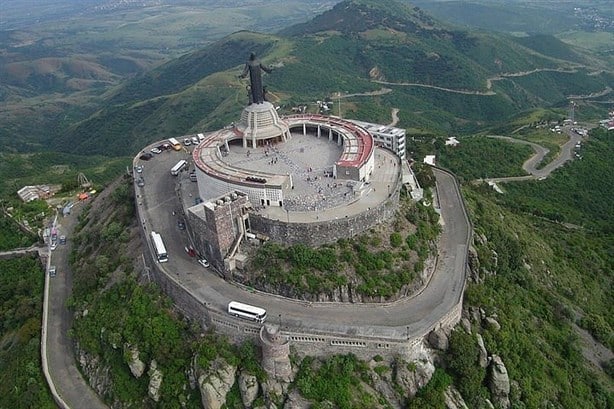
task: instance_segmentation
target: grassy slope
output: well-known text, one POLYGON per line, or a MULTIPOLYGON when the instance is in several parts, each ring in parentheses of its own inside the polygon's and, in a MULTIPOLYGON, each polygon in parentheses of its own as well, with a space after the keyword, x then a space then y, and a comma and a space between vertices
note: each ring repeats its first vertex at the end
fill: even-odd
POLYGON ((83 154, 69 154, 49 152, 22 154, 0 153, 0 174, 4 175, 0 183, 0 197, 13 201, 17 200, 16 191, 25 185, 40 184, 61 184, 63 188, 63 193, 70 192, 78 187, 77 178, 78 173, 84 173, 96 187, 104 186, 123 171, 131 164, 126 157, 111 158, 103 156, 87 156, 83 154))
MULTIPOLYGON (((39 261, 35 258, 24 257, 8 260, 0 260, 0 315, 2 319, 0 325, 0 393, 1 399, 0 408, 55 408, 56 406, 49 391, 41 369, 40 354, 40 335, 44 274, 39 261)), ((5 232, 4 226, 0 234, 5 232)))
POLYGON ((542 407, 546 401, 561 407, 606 408, 614 402, 612 379, 600 369, 589 366, 581 353, 591 354, 572 327, 576 321, 591 331, 601 343, 611 350, 614 344, 614 322, 611 315, 614 262, 612 258, 614 242, 610 226, 614 214, 611 207, 612 185, 606 176, 613 165, 610 150, 613 146, 611 136, 603 135, 589 142, 584 161, 573 162, 539 187, 531 183, 508 184, 506 196, 499 195, 484 187, 465 187, 463 191, 468 202, 477 237, 484 236, 487 241, 479 239, 477 248, 485 280, 483 284, 468 286, 465 304, 483 308, 490 314, 496 313, 502 326, 501 331, 484 331, 487 350, 502 355, 513 383, 512 401, 521 401, 528 407, 542 407), (568 228, 548 220, 548 218, 584 225, 581 229, 568 228))
MULTIPOLYGON (((130 151, 135 152, 147 142, 204 130, 212 130, 236 120, 245 102, 244 83, 235 79, 247 55, 252 50, 276 70, 264 79, 275 104, 281 105, 281 113, 288 112, 291 106, 329 97, 336 92, 359 93, 379 89, 383 85, 372 82, 372 77, 398 83, 417 83, 453 89, 485 92, 488 78, 498 74, 561 67, 568 69, 576 62, 564 61, 561 57, 576 58, 573 50, 547 36, 531 38, 530 48, 502 35, 461 32, 436 22, 427 15, 395 3, 387 6, 363 0, 341 4, 307 24, 290 27, 277 36, 243 32, 236 33, 194 53, 187 54, 133 80, 110 95, 96 114, 72 127, 54 140, 54 148, 66 151, 119 152, 113 143, 119 137, 128 138, 130 151), (558 47, 548 56, 535 51, 549 48, 554 41, 558 47)), ((601 91, 611 79, 605 74, 590 76, 585 70, 574 74, 543 72, 493 82, 494 95, 472 95, 429 88, 387 84, 394 92, 380 97, 347 98, 347 116, 382 122, 391 105, 401 108, 400 125, 439 131, 473 132, 486 124, 499 123, 509 116, 531 107, 564 103, 565 95, 601 91)))

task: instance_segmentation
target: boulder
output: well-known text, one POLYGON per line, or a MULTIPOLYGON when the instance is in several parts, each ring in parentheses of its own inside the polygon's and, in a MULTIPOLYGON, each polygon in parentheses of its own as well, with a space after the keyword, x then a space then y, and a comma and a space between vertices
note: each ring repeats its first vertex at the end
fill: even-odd
POLYGON ((493 355, 488 370, 487 384, 491 393, 491 397, 494 405, 506 409, 510 407, 509 395, 510 391, 510 382, 507 370, 501 358, 497 355, 493 355))
POLYGON ((258 395, 259 387, 257 379, 254 375, 243 373, 241 373, 238 379, 238 384, 242 399, 243 405, 247 408, 251 408, 252 404, 258 395))
POLYGON ((145 370, 146 366, 140 359, 139 356, 140 354, 138 348, 135 346, 131 346, 125 343, 124 348, 127 352, 128 358, 128 365, 130 370, 132 374, 135 378, 140 378, 143 374, 145 370))
POLYGON ((264 382, 262 384, 263 393, 266 400, 271 401, 276 401, 284 395, 288 388, 288 384, 283 383, 280 381, 273 378, 269 378, 264 382))
POLYGON ((80 347, 79 343, 75 343, 76 353, 81 371, 94 391, 101 396, 106 396, 112 388, 112 379, 110 375, 110 367, 102 364, 99 356, 88 353, 80 347))
POLYGON ((428 341, 431 346, 435 349, 443 351, 447 350, 448 346, 448 337, 445 331, 441 328, 439 328, 430 332, 428 336, 428 341))
POLYGON ((469 320, 469 319, 463 317, 460 322, 462 328, 469 334, 473 333, 472 332, 471 327, 471 323, 469 320))
POLYGON ((301 396, 297 389, 293 389, 288 395, 285 403, 283 407, 285 409, 309 409, 313 403, 301 396))
POLYGON ((400 359, 397 361, 394 373, 395 381, 406 393, 407 397, 413 398, 419 389, 425 386, 430 380, 435 371, 435 367, 429 356, 425 356, 424 358, 408 363, 400 359))
POLYGON ((460 393, 454 386, 450 385, 444 392, 444 402, 446 409, 469 409, 465 402, 460 393))
POLYGON ((488 360, 488 356, 483 339, 481 335, 482 334, 476 334, 477 341, 479 349, 478 361, 480 366, 480 367, 485 368, 487 367, 489 361, 488 360))
POLYGON ((230 390, 235 381, 235 377, 237 368, 228 364, 222 359, 216 359, 207 371, 200 371, 198 378, 198 383, 201 394, 201 401, 204 408, 211 409, 220 409, 226 400, 226 395, 230 390))
POLYGON ((483 320, 483 324, 485 328, 490 329, 497 331, 501 330, 501 326, 498 322, 494 317, 487 317, 483 320))
POLYGON ((494 405, 492 403, 489 399, 484 399, 484 400, 480 409, 495 409, 494 405))
POLYGON ((472 246, 469 247, 468 255, 469 279, 474 282, 479 284, 483 281, 480 275, 480 264, 478 254, 476 249, 472 246))
POLYGON ((157 368, 157 364, 155 360, 151 360, 150 367, 148 374, 150 378, 148 388, 148 396, 157 403, 160 398, 160 389, 163 378, 162 372, 157 368))
POLYGON ((481 321, 480 309, 477 307, 473 307, 469 306, 467 314, 471 322, 476 323, 474 324, 479 324, 481 321))

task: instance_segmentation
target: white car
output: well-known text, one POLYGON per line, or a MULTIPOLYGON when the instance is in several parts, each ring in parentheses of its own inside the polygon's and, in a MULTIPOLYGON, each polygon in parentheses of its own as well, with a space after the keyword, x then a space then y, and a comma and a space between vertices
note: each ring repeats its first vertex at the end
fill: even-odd
POLYGON ((202 259, 198 259, 198 263, 205 268, 209 268, 210 266, 209 262, 205 259, 204 258, 202 259))
POLYGON ((185 138, 183 142, 184 146, 190 146, 191 144, 191 140, 189 138, 185 138))
POLYGON ((143 171, 143 166, 139 165, 138 164, 135 168, 136 172, 138 173, 142 173, 143 171))
POLYGON ((197 145, 199 144, 199 140, 198 138, 194 136, 195 137, 191 137, 191 142, 193 145, 197 145))
POLYGON ((49 271, 48 272, 50 277, 55 277, 56 275, 56 266, 53 265, 49 267, 49 271))
POLYGON ((160 154, 162 152, 159 148, 155 147, 151 149, 151 152, 155 154, 160 154))

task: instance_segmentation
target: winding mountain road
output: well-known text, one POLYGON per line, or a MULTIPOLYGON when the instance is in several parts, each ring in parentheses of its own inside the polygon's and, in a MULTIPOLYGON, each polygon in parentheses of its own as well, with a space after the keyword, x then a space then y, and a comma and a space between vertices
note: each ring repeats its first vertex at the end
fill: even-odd
POLYGON ((505 136, 491 135, 487 137, 505 140, 512 143, 524 144, 530 146, 534 149, 535 154, 528 159, 523 163, 522 167, 529 175, 525 176, 507 177, 481 179, 478 181, 493 182, 503 182, 518 181, 536 179, 540 179, 548 177, 553 171, 562 166, 568 161, 572 160, 574 156, 574 149, 577 143, 581 141, 583 137, 570 129, 566 127, 564 130, 569 137, 569 139, 561 148, 559 155, 549 163, 540 169, 536 168, 543 160, 545 156, 549 153, 549 149, 535 143, 505 136))
MULTIPOLYGON (((379 80, 372 80, 372 82, 383 85, 410 87, 418 87, 434 89, 446 92, 466 95, 493 96, 497 94, 492 88, 494 82, 510 78, 514 78, 526 76, 541 72, 555 72, 572 74, 578 72, 577 68, 568 69, 564 68, 536 68, 536 69, 510 73, 503 73, 486 78, 486 91, 462 89, 457 89, 427 84, 411 82, 394 82, 379 80)), ((586 99, 604 96, 612 92, 612 88, 608 86, 602 90, 584 95, 570 95, 566 97, 569 99, 586 99)), ((363 94, 349 94, 344 97, 356 95, 368 95, 368 92, 363 94)), ((589 75, 595 75, 594 72, 589 75)))
POLYGON ((176 218, 171 215, 181 207, 176 196, 177 182, 188 205, 192 195, 197 195, 196 187, 184 174, 174 178, 167 170, 179 159, 176 153, 165 153, 148 162, 144 173, 146 180, 156 181, 142 188, 137 188, 139 212, 146 233, 152 230, 162 233, 169 255, 169 262, 158 265, 167 275, 178 282, 201 303, 230 320, 235 319, 227 315, 226 308, 229 300, 237 300, 266 308, 270 317, 278 317, 283 323, 284 330, 306 333, 347 334, 360 337, 381 338, 403 341, 409 337, 423 336, 439 323, 442 318, 458 305, 464 288, 467 251, 471 230, 455 178, 445 171, 434 169, 444 227, 439 242, 439 256, 436 268, 427 287, 412 297, 384 305, 353 303, 310 303, 253 291, 247 291, 221 278, 212 271, 205 270, 186 254, 183 248, 189 241, 187 231, 176 229, 176 218))

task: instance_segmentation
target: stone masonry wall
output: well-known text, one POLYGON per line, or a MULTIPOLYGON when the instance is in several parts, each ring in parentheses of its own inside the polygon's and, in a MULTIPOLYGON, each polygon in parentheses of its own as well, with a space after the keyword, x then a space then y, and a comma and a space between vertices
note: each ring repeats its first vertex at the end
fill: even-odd
POLYGON ((304 244, 310 246, 317 246, 337 241, 339 239, 352 237, 361 234, 393 217, 398 207, 399 197, 399 189, 395 189, 389 198, 378 206, 361 213, 334 220, 312 223, 287 223, 283 221, 269 219, 254 213, 249 215, 251 230, 265 235, 275 241, 291 244, 304 244))

